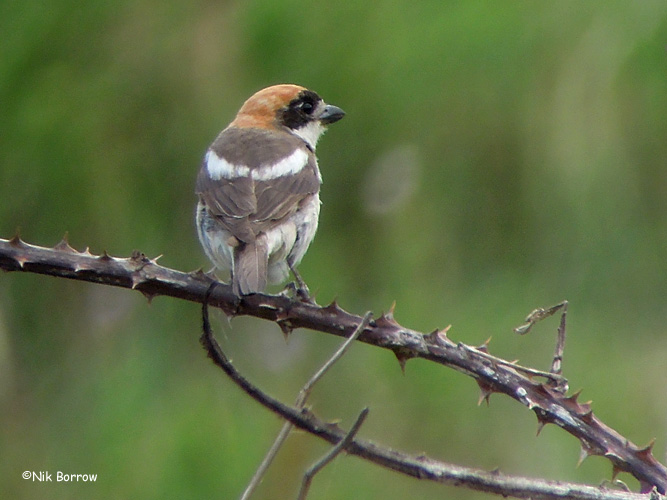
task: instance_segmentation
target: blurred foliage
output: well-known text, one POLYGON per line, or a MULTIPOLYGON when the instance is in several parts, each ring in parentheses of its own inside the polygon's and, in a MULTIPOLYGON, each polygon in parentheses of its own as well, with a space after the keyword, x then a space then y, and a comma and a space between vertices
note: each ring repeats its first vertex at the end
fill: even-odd
MULTIPOLYGON (((569 333, 564 366, 573 388, 583 388, 601 419, 640 445, 656 437, 656 455, 664 460, 667 430, 667 7, 663 1, 516 2, 462 1, 307 2, 295 0, 157 2, 153 0, 21 2, 0 3, 0 237, 10 238, 18 228, 28 242, 53 246, 66 231, 73 246, 126 257, 135 248, 183 271, 207 265, 193 229, 194 179, 205 148, 251 93, 272 83, 293 82, 308 86, 349 113, 321 142, 318 153, 324 177, 320 231, 300 269, 322 304, 335 298, 352 312, 387 310, 394 299, 399 322, 425 332, 451 323, 453 339, 477 345, 493 334, 492 353, 547 367, 557 321, 547 322, 525 339, 510 334, 531 309, 570 299, 569 333)), ((239 495, 281 424, 231 386, 206 358, 198 344, 199 307, 159 297, 149 306, 140 294, 37 276, 10 274, 0 276, 0 480, 7 498, 235 498, 239 495), (31 483, 20 478, 24 470, 99 474, 96 484, 31 483)), ((577 469, 578 443, 559 429, 547 427, 536 440, 534 415, 499 395, 479 409, 475 382, 452 371, 415 360, 403 375, 391 354, 359 344, 339 363, 310 400, 319 414, 348 426, 364 405, 372 410, 360 434, 386 445, 456 463, 518 474, 598 484, 611 470, 606 460, 592 457, 577 469)), ((289 403, 308 376, 338 345, 338 339, 298 330, 286 345, 277 327, 249 318, 219 320, 220 337, 236 364, 261 386, 289 403)), ((309 498, 486 498, 482 495, 401 477, 350 457, 340 457, 316 478, 309 498)), ((266 478, 256 498, 294 498, 304 469, 327 448, 313 437, 294 434, 266 478)))

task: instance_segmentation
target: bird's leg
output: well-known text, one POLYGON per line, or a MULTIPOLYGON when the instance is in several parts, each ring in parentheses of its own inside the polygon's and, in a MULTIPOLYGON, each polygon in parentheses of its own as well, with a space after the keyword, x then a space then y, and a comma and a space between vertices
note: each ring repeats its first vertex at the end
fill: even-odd
POLYGON ((290 263, 288 263, 289 267, 295 278, 296 282, 296 293, 299 298, 303 301, 312 303, 313 301, 310 296, 310 293, 308 287, 294 266, 290 263))

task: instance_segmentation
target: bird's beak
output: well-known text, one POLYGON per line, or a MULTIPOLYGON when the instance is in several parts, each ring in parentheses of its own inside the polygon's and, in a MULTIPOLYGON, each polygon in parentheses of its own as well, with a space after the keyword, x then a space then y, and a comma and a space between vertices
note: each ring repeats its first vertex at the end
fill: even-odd
POLYGON ((332 105, 326 105, 319 118, 319 120, 323 125, 327 125, 335 122, 339 120, 344 117, 345 113, 342 109, 336 106, 332 105))

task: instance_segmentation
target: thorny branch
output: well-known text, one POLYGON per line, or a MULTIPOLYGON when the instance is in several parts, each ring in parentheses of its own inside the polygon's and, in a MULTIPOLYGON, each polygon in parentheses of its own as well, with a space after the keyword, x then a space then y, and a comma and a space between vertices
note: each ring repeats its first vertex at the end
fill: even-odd
MULTIPOLYGON (((461 486, 476 490, 521 498, 540 499, 583 500, 646 500, 646 495, 605 489, 571 483, 544 481, 512 476, 506 476, 497 471, 486 472, 436 461, 423 456, 414 457, 393 450, 385 449, 365 440, 353 440, 357 425, 361 425, 360 418, 347 434, 335 424, 329 424, 321 420, 309 410, 289 407, 260 390, 239 373, 228 359, 211 333, 206 298, 202 307, 203 331, 200 341, 214 363, 222 369, 236 385, 261 404, 296 426, 333 444, 335 450, 345 448, 347 452, 398 472, 418 478, 456 486, 461 486)), ((663 500, 654 488, 651 493, 650 500, 663 500)))
MULTIPOLYGON (((597 455, 606 457, 613 464, 614 472, 627 471, 640 481, 644 492, 654 487, 663 494, 667 488, 667 468, 652 455, 652 443, 642 449, 606 425, 594 415, 590 404, 578 402, 579 393, 565 396, 548 379, 542 383, 518 371, 509 362, 499 363, 473 347, 451 341, 443 329, 424 334, 401 326, 390 311, 370 323, 360 336, 359 341, 393 351, 401 363, 413 358, 419 358, 447 366, 474 378, 487 396, 493 392, 507 395, 535 412, 540 426, 552 422, 581 441, 582 456, 597 455)), ((113 258, 105 252, 98 257, 88 251, 78 252, 64 240, 51 249, 30 245, 15 237, 10 240, 0 240, 0 269, 43 274, 139 290, 150 299, 159 294, 202 303, 212 279, 201 272, 185 273, 162 267, 138 251, 128 258, 113 258)), ((219 284, 211 294, 210 305, 221 309, 228 315, 248 315, 275 322, 286 332, 296 328, 305 328, 347 338, 359 324, 362 318, 340 308, 336 302, 324 307, 294 299, 286 295, 255 294, 241 298, 236 297, 229 286, 219 284)), ((354 439, 347 451, 413 477, 460 485, 464 483, 471 488, 520 497, 549 498, 564 496, 562 483, 532 482, 522 487, 505 484, 506 476, 442 464, 426 458, 415 458, 354 439)), ((268 406, 294 424, 332 443, 338 443, 346 434, 336 427, 321 422, 308 412, 299 412, 274 400, 268 406)), ((580 498, 600 498, 600 489, 577 485, 567 485, 569 498, 576 491, 580 498)), ((605 497, 610 498, 621 493, 605 492, 605 497)))

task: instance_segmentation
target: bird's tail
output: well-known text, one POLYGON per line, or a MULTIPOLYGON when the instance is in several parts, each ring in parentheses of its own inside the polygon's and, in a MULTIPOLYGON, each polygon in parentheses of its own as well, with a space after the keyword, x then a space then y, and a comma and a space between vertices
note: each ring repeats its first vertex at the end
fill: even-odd
POLYGON ((234 250, 234 264, 232 276, 232 283, 234 291, 237 295, 244 295, 263 292, 267 286, 268 270, 268 248, 265 242, 260 238, 252 242, 238 245, 234 250))

